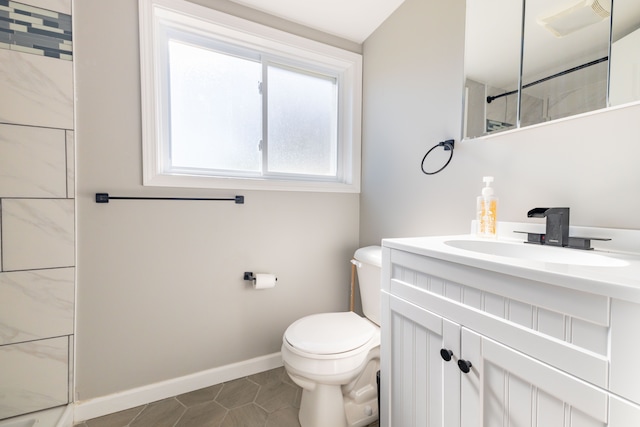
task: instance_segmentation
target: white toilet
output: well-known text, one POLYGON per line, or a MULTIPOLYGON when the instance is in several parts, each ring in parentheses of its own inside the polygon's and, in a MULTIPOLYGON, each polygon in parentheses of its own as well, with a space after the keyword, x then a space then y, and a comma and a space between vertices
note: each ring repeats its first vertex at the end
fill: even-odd
POLYGON ((377 390, 376 375, 379 368, 380 346, 380 282, 381 250, 380 246, 370 246, 356 250, 353 262, 357 267, 363 312, 366 318, 351 312, 324 313, 307 316, 296 321, 288 327, 283 336, 282 355, 285 369, 293 381, 303 388, 299 417, 301 427, 364 427, 378 418, 377 390))

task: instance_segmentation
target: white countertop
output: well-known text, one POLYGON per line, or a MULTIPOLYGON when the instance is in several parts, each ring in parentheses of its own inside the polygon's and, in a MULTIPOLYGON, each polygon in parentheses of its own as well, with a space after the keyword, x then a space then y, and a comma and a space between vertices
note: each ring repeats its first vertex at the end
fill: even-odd
MULTIPOLYGON (((598 249, 590 251, 575 249, 535 245, 537 250, 548 251, 551 260, 557 255, 558 259, 575 256, 587 259, 593 254, 595 261, 611 259, 616 266, 601 266, 570 264, 555 261, 545 261, 478 252, 455 247, 455 241, 488 241, 471 234, 465 235, 385 239, 382 242, 383 247, 402 250, 437 259, 489 271, 538 281, 630 301, 640 303, 640 255, 632 253, 598 249), (578 253, 563 251, 577 251, 578 253)), ((523 243, 523 239, 506 238, 502 236, 494 241, 514 246, 514 254, 522 249, 518 245, 530 245, 523 243)), ((628 237, 639 244, 638 235, 640 231, 629 229, 629 235, 621 238, 624 230, 616 230, 611 234, 616 234, 619 241, 628 237)), ((594 229, 581 229, 581 235, 600 237, 610 229, 594 229)))

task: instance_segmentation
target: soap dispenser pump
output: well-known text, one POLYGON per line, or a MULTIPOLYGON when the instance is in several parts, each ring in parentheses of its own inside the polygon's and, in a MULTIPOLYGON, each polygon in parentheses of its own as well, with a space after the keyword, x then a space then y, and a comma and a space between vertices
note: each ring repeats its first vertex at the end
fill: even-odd
POLYGON ((494 179, 492 176, 486 176, 482 178, 485 185, 482 190, 482 195, 477 198, 477 235, 481 237, 490 237, 495 238, 497 234, 497 198, 494 194, 494 189, 490 186, 494 179))

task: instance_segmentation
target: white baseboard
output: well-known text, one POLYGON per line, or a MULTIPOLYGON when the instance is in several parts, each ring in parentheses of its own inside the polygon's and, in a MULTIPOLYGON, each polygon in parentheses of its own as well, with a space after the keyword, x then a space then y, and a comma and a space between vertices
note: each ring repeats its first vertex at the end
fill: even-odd
POLYGON ((79 422, 117 412, 196 390, 279 367, 283 365, 280 352, 255 358, 168 380, 85 401, 76 401, 74 407, 74 422, 79 422))

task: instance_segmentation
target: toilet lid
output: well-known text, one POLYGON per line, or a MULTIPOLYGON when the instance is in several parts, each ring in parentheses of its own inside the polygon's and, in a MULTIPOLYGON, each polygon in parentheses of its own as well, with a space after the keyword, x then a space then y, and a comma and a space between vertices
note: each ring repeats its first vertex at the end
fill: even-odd
POLYGON ((367 343, 374 335, 376 328, 372 323, 352 312, 340 312, 338 313, 325 313, 312 315, 301 318, 289 326, 285 332, 285 338, 292 346, 305 352, 321 355, 342 353, 353 350, 367 343))

